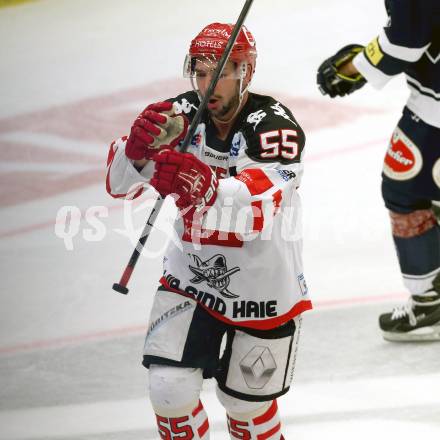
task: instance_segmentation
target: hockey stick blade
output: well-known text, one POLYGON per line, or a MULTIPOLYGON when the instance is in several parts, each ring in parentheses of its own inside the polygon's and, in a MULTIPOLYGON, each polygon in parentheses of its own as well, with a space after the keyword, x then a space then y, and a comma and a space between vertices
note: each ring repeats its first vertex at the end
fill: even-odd
POLYGON ((113 290, 122 294, 127 295, 129 291, 129 289, 128 288, 124 286, 119 283, 114 283, 112 287, 113 290))

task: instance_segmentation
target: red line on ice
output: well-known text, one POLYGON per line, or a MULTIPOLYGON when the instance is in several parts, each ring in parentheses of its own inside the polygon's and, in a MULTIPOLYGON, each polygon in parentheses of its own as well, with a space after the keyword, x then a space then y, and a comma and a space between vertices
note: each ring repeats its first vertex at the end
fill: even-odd
POLYGON ((12 346, 0 347, 0 354, 11 354, 42 349, 61 348, 67 346, 90 341, 97 341, 134 334, 139 334, 145 331, 145 326, 137 325, 139 326, 134 326, 118 328, 84 334, 44 340, 38 340, 12 346))
MULTIPOLYGON (((26 343, 8 346, 0 347, 0 355, 9 355, 41 349, 48 349, 61 348, 73 345, 79 345, 83 343, 103 340, 133 335, 137 335, 145 333, 146 329, 146 325, 135 325, 125 327, 117 328, 71 336, 42 340, 33 341, 26 343)), ((403 293, 390 293, 392 294, 375 295, 325 300, 318 301, 314 302, 314 309, 317 311, 338 306, 346 306, 364 304, 368 304, 398 300, 403 300, 409 296, 403 293)))
POLYGON ((389 294, 385 294, 378 296, 365 296, 335 299, 317 301, 313 301, 314 308, 318 309, 325 308, 329 308, 335 306, 347 305, 364 304, 373 303, 382 301, 393 300, 400 300, 404 299, 408 297, 408 295, 403 293, 393 293, 389 294))
POLYGON ((331 150, 318 153, 306 154, 305 157, 305 163, 319 161, 327 158, 331 158, 342 155, 353 153, 376 146, 381 144, 385 146, 387 141, 384 139, 377 139, 355 145, 338 148, 331 150))
MULTIPOLYGON (((305 163, 321 161, 325 159, 331 157, 353 153, 372 147, 386 142, 382 139, 378 139, 376 140, 370 141, 355 145, 331 150, 306 156, 305 163)), ((51 220, 15 229, 0 232, 0 238, 7 238, 31 232, 49 227, 55 224, 55 220, 51 220)), ((122 209, 123 204, 119 205, 113 205, 107 206, 108 209, 113 210, 122 209)))

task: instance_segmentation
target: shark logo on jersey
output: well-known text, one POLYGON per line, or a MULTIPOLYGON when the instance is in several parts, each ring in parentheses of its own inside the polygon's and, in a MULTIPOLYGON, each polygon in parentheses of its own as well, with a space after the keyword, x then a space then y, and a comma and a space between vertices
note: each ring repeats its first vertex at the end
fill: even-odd
POLYGON ((198 284, 205 281, 209 287, 216 289, 220 294, 227 298, 238 298, 239 295, 234 294, 227 289, 230 283, 230 276, 241 270, 239 267, 235 267, 229 270, 227 268, 226 260, 224 256, 220 254, 215 255, 206 261, 202 261, 198 256, 189 254, 193 259, 195 263, 195 266, 188 266, 192 273, 196 276, 190 280, 191 283, 198 284))
POLYGON ((283 117, 283 118, 288 120, 294 124, 296 125, 296 124, 290 117, 287 113, 285 109, 281 106, 280 102, 276 102, 275 104, 270 107, 274 110, 274 113, 275 115, 283 117))
POLYGON ((263 110, 259 110, 255 112, 248 115, 247 120, 248 123, 253 124, 254 131, 255 131, 257 126, 261 121, 261 120, 267 116, 267 115, 263 110))

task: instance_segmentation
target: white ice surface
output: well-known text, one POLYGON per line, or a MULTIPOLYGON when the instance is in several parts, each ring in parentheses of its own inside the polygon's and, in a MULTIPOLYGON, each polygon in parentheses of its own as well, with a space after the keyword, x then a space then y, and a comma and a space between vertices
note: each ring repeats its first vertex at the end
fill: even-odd
MULTIPOLYGON (((300 385, 294 388, 295 399, 280 398, 280 413, 288 419, 305 417, 316 420, 311 427, 298 426, 288 423, 286 435, 292 438, 320 438, 325 431, 328 438, 350 439, 353 435, 358 439, 370 439, 372 434, 371 425, 373 425, 376 434, 385 427, 392 430, 394 435, 410 437, 422 431, 434 435, 438 430, 433 426, 407 422, 385 422, 373 417, 355 424, 355 412, 362 412, 387 410, 391 407, 398 410, 410 406, 436 405, 439 397, 431 393, 414 395, 412 387, 427 387, 440 380, 440 374, 418 378, 402 376, 396 379, 376 379, 347 381, 343 384, 339 383, 300 385), (336 415, 344 411, 346 418, 343 425, 338 421, 322 421, 320 414, 328 416, 336 415), (397 405, 394 397, 397 391, 400 395, 397 405), (402 382, 407 386, 402 389, 402 382), (289 413, 295 416, 289 418, 289 413), (331 430, 330 436, 326 430, 331 430)), ((146 438, 155 438, 155 433, 145 416, 149 406, 144 398, 110 402, 98 402, 90 404, 62 406, 15 411, 6 411, 0 414, 1 425, 7 428, 0 435, 0 439, 17 440, 32 438, 50 438, 67 436, 80 436, 131 430, 145 430, 146 438)), ((212 435, 216 438, 225 438, 223 409, 212 392, 205 392, 204 397, 204 405, 209 415, 212 435)))

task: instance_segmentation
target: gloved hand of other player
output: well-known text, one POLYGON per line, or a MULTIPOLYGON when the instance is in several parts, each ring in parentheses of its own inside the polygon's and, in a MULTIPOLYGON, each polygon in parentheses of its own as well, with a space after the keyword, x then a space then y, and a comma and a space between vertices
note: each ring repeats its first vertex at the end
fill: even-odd
POLYGON ((186 134, 188 127, 188 119, 183 115, 174 113, 172 102, 159 102, 148 106, 137 118, 132 125, 130 134, 127 141, 125 151, 127 157, 133 160, 150 159, 159 151, 165 148, 174 148, 186 134))
POLYGON ((151 185, 164 197, 171 194, 175 195, 176 206, 184 212, 183 216, 192 218, 194 213, 203 211, 213 205, 217 196, 218 181, 212 169, 193 155, 188 153, 182 153, 170 150, 163 150, 152 159, 155 161, 155 172, 150 182, 151 185))
POLYGON ((328 94, 332 98, 336 96, 344 96, 353 92, 361 88, 366 82, 366 81, 360 73, 353 76, 349 76, 342 74, 340 70, 343 65, 349 62, 359 53, 364 49, 364 47, 356 44, 348 45, 339 50, 336 54, 327 59, 319 66, 317 74, 317 80, 318 86, 322 94, 324 95, 328 94))

